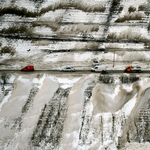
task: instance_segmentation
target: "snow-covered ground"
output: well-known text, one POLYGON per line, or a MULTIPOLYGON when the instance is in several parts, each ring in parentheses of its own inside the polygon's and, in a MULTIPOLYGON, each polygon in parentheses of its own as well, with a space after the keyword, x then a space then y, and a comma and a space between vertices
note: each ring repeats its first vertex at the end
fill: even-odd
MULTIPOLYGON (((19 73, 12 74, 0 73, 0 149, 5 150, 41 149, 70 150, 115 150, 119 149, 126 150, 132 150, 137 149, 146 150, 150 149, 149 138, 149 98, 149 90, 150 84, 149 75, 145 74, 135 75, 104 75, 104 77, 97 74, 51 74, 47 72, 43 73, 31 73, 27 74, 19 73), (128 83, 131 79, 134 80, 139 78, 139 81, 132 83, 128 83), (113 83, 109 82, 109 78, 113 79, 113 83), (126 83, 121 83, 123 78, 126 83), (103 83, 108 81, 108 84, 103 83)), ((125 66, 137 64, 141 66, 142 70, 150 70, 150 62, 149 44, 150 36, 148 28, 149 18, 149 0, 118 0, 116 5, 110 0, 39 0, 2 0, 0 3, 0 8, 18 8, 20 11, 24 9, 30 13, 38 13, 37 16, 27 17, 14 14, 5 14, 0 16, 0 32, 9 29, 19 29, 19 27, 24 26, 32 33, 27 39, 20 39, 25 37, 26 32, 18 39, 12 39, 9 34, 5 39, 5 33, 0 33, 0 69, 11 69, 18 70, 27 65, 34 65, 35 70, 44 70, 59 69, 66 66, 72 66, 80 70, 90 70, 94 60, 98 60, 99 64, 105 64, 108 70, 123 70, 125 66), (7 53, 3 52, 4 48, 15 50, 15 54, 7 53), (115 22, 119 18, 124 18, 124 22, 115 22), (98 49, 105 49, 105 51, 95 51, 98 49), (104 43, 95 40, 104 40, 104 43), (57 52, 62 49, 66 52, 57 52), (90 40, 85 43, 85 39, 90 40), (32 39, 32 37, 40 39, 32 39), (62 41, 65 39, 69 41, 62 41)), ((12 33, 11 36, 16 36, 21 33, 12 33)))
POLYGON ((141 143, 131 142, 134 140, 135 136, 130 130, 128 122, 131 117, 137 117, 137 113, 141 110, 149 98, 150 96, 146 97, 146 91, 150 86, 150 81, 147 75, 141 75, 140 80, 134 83, 122 83, 119 76, 112 76, 114 79, 114 83, 106 84, 99 82, 99 75, 79 75, 73 76, 67 75, 57 75, 32 73, 30 76, 27 74, 15 74, 6 76, 8 83, 0 85, 5 87, 1 94, 4 94, 9 89, 8 85, 12 84, 15 86, 10 89, 7 95, 4 95, 0 106, 0 126, 1 130, 0 139, 0 149, 31 149, 35 148, 40 149, 79 149, 83 150, 92 149, 97 149, 101 150, 105 149, 116 150, 120 142, 118 139, 126 134, 124 129, 128 127, 129 139, 127 139, 132 141, 120 147, 124 150, 132 149, 133 145, 141 147, 146 150, 150 147, 149 143, 141 143), (63 91, 70 89, 67 98, 68 99, 66 105, 64 102, 63 107, 67 106, 67 110, 64 112, 64 122, 60 124, 55 116, 63 110, 61 107, 53 115, 53 111, 49 108, 49 112, 46 107, 52 107, 52 101, 55 109, 56 109, 57 104, 55 104, 54 99, 57 100, 62 98, 66 95, 59 95, 58 89, 63 91), (43 127, 49 117, 53 117, 54 121, 47 122, 47 126, 51 122, 50 133, 43 127), (57 136, 57 140, 51 141, 45 140, 52 134, 55 138, 58 129, 61 138, 57 136), (35 145, 33 141, 39 140, 39 146, 35 145), (57 127, 54 133, 52 132, 56 124, 57 127), (63 125, 63 129, 59 129, 59 125, 63 125), (36 130, 38 136, 33 136, 36 130), (52 116, 48 116, 50 110, 52 114, 52 116), (43 123, 40 127, 40 119, 43 123), (47 134, 44 139, 41 137, 47 134))
MULTIPOLYGON (((110 43, 86 42, 81 41, 77 42, 72 41, 70 42, 62 42, 43 40, 35 41, 37 40, 16 40, 1 38, 0 41, 0 45, 1 49, 6 46, 14 48, 16 52, 14 56, 10 56, 9 54, 2 54, 0 61, 1 65, 0 66, 1 69, 19 69, 27 65, 34 65, 36 69, 60 69, 61 67, 70 65, 75 67, 78 69, 90 69, 92 66, 92 60, 97 59, 100 64, 105 64, 108 69, 115 69, 113 66, 114 57, 113 50, 109 53, 109 48, 118 49, 121 51, 125 51, 128 50, 127 52, 115 53, 116 68, 123 69, 125 65, 131 64, 134 61, 138 61, 139 65, 141 65, 143 69, 149 69, 149 63, 148 63, 150 55, 146 50, 150 47, 144 44, 144 42, 148 42, 150 38, 149 33, 146 26, 141 24, 141 26, 130 26, 126 25, 116 26, 110 26, 106 35, 107 38, 118 40, 120 39, 125 40, 138 40, 142 42, 137 44, 127 43, 110 43), (97 49, 104 47, 108 51, 107 53, 99 52, 82 52, 82 50, 97 49), (59 50, 73 50, 78 50, 70 53, 49 53, 48 50, 52 51, 59 50), (140 52, 131 52, 128 49, 140 50, 140 52), (47 53, 42 51, 47 50, 47 53), (30 52, 26 51, 30 49, 30 52)), ((103 38, 105 28, 104 24, 108 21, 109 9, 111 6, 111 1, 94 0, 96 1, 67 1, 50 1, 46 0, 40 3, 26 1, 22 2, 18 0, 13 2, 12 6, 17 6, 20 8, 25 8, 29 11, 36 12, 36 9, 40 10, 49 6, 51 9, 45 13, 41 15, 34 18, 28 17, 21 17, 16 15, 6 14, 1 17, 2 22, 0 27, 1 29, 8 28, 12 26, 17 26, 16 22, 31 22, 35 22, 40 23, 40 26, 31 27, 35 35, 46 36, 55 36, 58 38, 69 38, 82 39, 84 35, 89 38, 93 39, 99 39, 103 38), (106 9, 104 12, 92 12, 92 8, 100 7, 105 5, 106 9), (82 9, 84 5, 89 8, 89 12, 82 9), (70 5, 75 7, 65 8, 70 5), (67 24, 60 24, 65 23, 67 24), (56 30, 55 32, 54 27, 56 30)), ((138 6, 145 4, 149 4, 147 0, 143 1, 125 1, 120 1, 120 6, 123 6, 123 11, 118 15, 122 16, 128 12, 128 8, 134 4, 134 8, 135 6, 138 12, 138 6)), ((11 6, 11 2, 7 0, 2 2, 2 8, 6 8, 11 6)), ((113 24, 116 18, 116 16, 110 20, 113 24)), ((144 14, 144 11, 140 12, 144 14)))
POLYGON ((122 70, 125 66, 130 64, 134 64, 135 61, 139 63, 140 66, 141 64, 142 69, 149 69, 149 61, 150 55, 149 51, 145 51, 141 52, 144 46, 142 43, 138 44, 117 44, 119 43, 114 44, 112 43, 108 44, 86 43, 76 42, 72 42, 72 44, 69 44, 69 42, 57 42, 55 43, 47 41, 30 42, 30 41, 17 40, 6 41, 5 39, 1 39, 2 47, 4 47, 8 45, 14 48, 15 48, 16 52, 12 57, 8 54, 3 54, 1 57, 0 63, 2 64, 0 67, 2 69, 15 69, 19 70, 23 67, 27 65, 33 65, 35 66, 35 70, 59 69, 66 66, 72 66, 76 68, 77 69, 84 70, 91 69, 93 60, 95 59, 100 62, 98 63, 101 64, 105 64, 109 70, 112 69, 118 69, 122 70), (95 47, 95 46, 98 48, 105 47, 107 53, 103 52, 90 52, 84 51, 85 48, 85 50, 89 48, 95 47), (72 49, 76 51, 72 52, 62 52, 64 53, 59 52, 55 53, 55 51, 60 50, 72 49), (113 67, 114 55, 114 51, 115 53, 115 67, 113 67), (127 49, 133 49, 136 51, 130 51, 127 49), (51 53, 51 51, 54 51, 54 52, 51 53))

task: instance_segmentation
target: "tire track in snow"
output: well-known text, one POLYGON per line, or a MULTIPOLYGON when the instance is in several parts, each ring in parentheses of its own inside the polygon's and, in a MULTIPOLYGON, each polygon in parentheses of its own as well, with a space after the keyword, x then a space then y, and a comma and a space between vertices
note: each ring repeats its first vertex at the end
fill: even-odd
POLYGON ((80 142, 79 140, 80 145, 85 144, 87 142, 89 130, 91 122, 92 117, 91 116, 90 111, 89 113, 90 109, 90 99, 92 95, 92 91, 94 87, 95 86, 90 86, 85 90, 84 95, 84 104, 81 119, 82 117, 82 122, 80 131, 79 136, 79 138, 80 142))
POLYGON ((51 101, 47 106, 46 103, 39 118, 39 120, 31 138, 32 143, 34 147, 39 147, 39 146, 44 148, 46 146, 51 149, 55 149, 59 143, 59 139, 60 140, 63 128, 63 124, 65 120, 66 116, 67 108, 66 104, 67 104, 68 97, 70 90, 70 88, 66 89, 59 88, 55 93, 51 101))
POLYGON ((35 95, 36 95, 39 90, 39 88, 37 87, 33 87, 30 91, 30 93, 27 100, 25 104, 22 108, 21 114, 22 113, 20 117, 16 118, 14 122, 15 122, 15 125, 12 127, 17 127, 18 130, 21 130, 21 126, 23 121, 23 117, 25 114, 25 112, 26 114, 29 109, 31 105, 34 100, 35 95))

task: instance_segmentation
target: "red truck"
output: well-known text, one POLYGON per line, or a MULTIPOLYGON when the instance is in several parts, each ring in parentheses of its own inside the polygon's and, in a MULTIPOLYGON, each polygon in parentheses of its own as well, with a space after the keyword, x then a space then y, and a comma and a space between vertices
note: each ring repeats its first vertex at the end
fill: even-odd
POLYGON ((34 71, 34 66, 32 65, 28 65, 30 66, 27 66, 23 68, 21 68, 21 71, 34 71))

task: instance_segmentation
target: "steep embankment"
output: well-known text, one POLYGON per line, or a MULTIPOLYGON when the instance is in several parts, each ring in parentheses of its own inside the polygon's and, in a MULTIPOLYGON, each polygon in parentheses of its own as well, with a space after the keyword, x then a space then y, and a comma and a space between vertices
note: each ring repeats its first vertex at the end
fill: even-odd
POLYGON ((149 142, 149 97, 150 79, 145 75, 140 77, 132 75, 117 76, 101 75, 85 75, 83 76, 79 75, 73 76, 67 75, 57 75, 53 76, 49 74, 40 74, 30 73, 30 76, 26 74, 15 74, 11 75, 9 74, 1 75, 1 83, 0 85, 1 89, 0 96, 1 94, 0 117, 0 128, 1 132, 0 139, 0 149, 60 149, 106 149, 104 148, 116 150, 123 148, 130 149, 137 142, 143 142, 140 146, 144 149, 149 148, 149 144, 144 145, 145 142, 149 142))

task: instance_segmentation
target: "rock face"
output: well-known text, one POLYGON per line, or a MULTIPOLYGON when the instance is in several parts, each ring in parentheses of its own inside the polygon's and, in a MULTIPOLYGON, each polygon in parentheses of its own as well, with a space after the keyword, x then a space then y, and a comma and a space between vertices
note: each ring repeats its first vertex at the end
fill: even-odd
POLYGON ((66 79, 66 75, 61 75, 53 76, 50 74, 41 74, 31 73, 30 76, 23 74, 5 74, 6 83, 3 82, 3 74, 1 82, 0 124, 1 133, 0 138, 0 149, 66 149, 64 150, 73 149, 117 149, 134 149, 139 144, 140 149, 146 149, 150 148, 149 141, 149 116, 150 110, 149 105, 149 92, 150 82, 149 78, 144 75, 139 77, 136 76, 137 81, 133 82, 133 75, 128 76, 128 77, 104 75, 83 75, 73 76, 69 75, 70 80, 66 79), (102 78, 104 78, 112 82, 103 83, 102 78), (127 83, 121 79, 126 78, 127 83))

